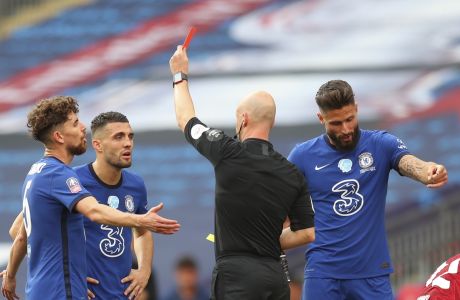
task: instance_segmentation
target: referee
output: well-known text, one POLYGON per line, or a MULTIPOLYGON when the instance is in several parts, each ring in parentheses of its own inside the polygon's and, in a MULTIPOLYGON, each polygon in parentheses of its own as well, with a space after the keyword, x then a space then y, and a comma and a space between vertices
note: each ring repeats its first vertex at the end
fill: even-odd
POLYGON ((175 108, 177 121, 188 142, 213 164, 216 178, 215 197, 215 250, 216 262, 212 279, 212 299, 289 299, 289 288, 286 276, 280 263, 280 254, 282 250, 306 244, 314 240, 314 214, 303 177, 294 166, 275 150, 268 140, 270 131, 273 126, 276 108, 273 98, 267 92, 257 92, 250 95, 239 104, 236 113, 236 138, 231 138, 218 129, 210 128, 195 117, 194 107, 188 88, 188 61, 186 50, 180 45, 170 60, 170 67, 173 77, 175 108), (283 223, 288 217, 290 221, 290 227, 283 229, 283 223))

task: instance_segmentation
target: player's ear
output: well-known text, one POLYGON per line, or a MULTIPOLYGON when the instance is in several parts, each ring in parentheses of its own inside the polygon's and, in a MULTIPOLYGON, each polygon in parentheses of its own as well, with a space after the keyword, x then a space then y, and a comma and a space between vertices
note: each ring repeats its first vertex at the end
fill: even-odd
POLYGON ((56 130, 52 132, 51 137, 52 141, 59 144, 63 144, 64 142, 64 137, 62 133, 58 130, 56 130))
POLYGON ((247 127, 249 123, 249 118, 247 113, 243 113, 242 118, 243 122, 242 120, 242 125, 243 127, 247 127))
POLYGON ((93 149, 97 152, 101 152, 102 150, 102 145, 99 139, 93 139, 92 142, 93 149))
POLYGON ((321 124, 324 124, 324 118, 322 114, 320 113, 322 112, 318 112, 317 115, 318 118, 321 124))

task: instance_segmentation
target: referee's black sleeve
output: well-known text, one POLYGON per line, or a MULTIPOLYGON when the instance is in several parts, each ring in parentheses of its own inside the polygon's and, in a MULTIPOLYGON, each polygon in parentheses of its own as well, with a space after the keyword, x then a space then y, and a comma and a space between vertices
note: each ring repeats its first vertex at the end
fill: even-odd
POLYGON ((302 176, 301 181, 301 188, 298 197, 291 207, 289 214, 290 224, 291 231, 295 231, 308 228, 314 227, 314 211, 312 206, 312 202, 309 194, 307 188, 306 184, 302 176))

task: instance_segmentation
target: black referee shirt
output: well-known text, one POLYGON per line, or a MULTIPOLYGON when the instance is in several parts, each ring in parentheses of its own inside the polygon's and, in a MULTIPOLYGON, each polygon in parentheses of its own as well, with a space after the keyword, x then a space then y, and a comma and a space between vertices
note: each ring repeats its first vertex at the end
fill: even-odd
POLYGON ((296 168, 280 154, 274 150, 270 142, 258 139, 250 139, 240 142, 228 136, 218 129, 210 129, 197 118, 193 118, 186 124, 185 131, 186 140, 213 164, 216 178, 215 197, 215 240, 216 258, 228 255, 254 255, 278 259, 281 251, 279 239, 282 231, 283 223, 288 215, 291 223, 291 230, 296 231, 314 226, 313 218, 314 214, 311 202, 303 176, 296 168))

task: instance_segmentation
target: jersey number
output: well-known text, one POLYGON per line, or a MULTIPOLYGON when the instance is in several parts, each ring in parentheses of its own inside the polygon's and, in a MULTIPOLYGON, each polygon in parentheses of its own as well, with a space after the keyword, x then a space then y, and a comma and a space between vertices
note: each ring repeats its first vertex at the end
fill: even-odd
POLYGON ((340 193, 340 199, 335 200, 333 207, 335 213, 341 216, 350 216, 358 212, 362 207, 364 202, 364 198, 359 192, 360 185, 358 181, 354 179, 348 179, 339 182, 332 187, 332 191, 335 192, 340 193))
POLYGON ((432 275, 428 280, 426 283, 426 286, 436 286, 442 289, 446 289, 446 290, 450 288, 450 281, 442 277, 443 276, 449 274, 456 274, 459 272, 459 268, 460 258, 458 258, 450 263, 448 270, 444 273, 443 274, 439 274, 441 270, 445 268, 447 265, 446 261, 440 266, 438 268, 432 275))
POLYGON ((32 182, 32 180, 28 180, 26 184, 24 191, 23 202, 23 214, 24 226, 28 237, 30 236, 32 229, 32 227, 31 218, 29 205, 27 197, 28 197, 28 192, 31 186, 32 182))

